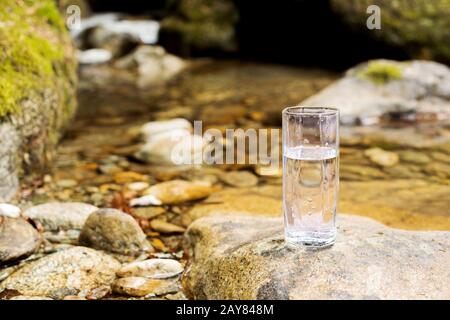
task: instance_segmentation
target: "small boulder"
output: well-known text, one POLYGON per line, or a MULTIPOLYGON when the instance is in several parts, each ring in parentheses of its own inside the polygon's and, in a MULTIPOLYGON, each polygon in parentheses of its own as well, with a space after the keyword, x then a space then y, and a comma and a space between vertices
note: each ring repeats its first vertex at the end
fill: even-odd
POLYGON ((1 216, 0 217, 0 265, 4 263, 28 256, 37 250, 41 243, 41 236, 37 230, 32 227, 30 223, 22 219, 17 219, 1 216))
POLYGON ((105 254, 95 250, 83 247, 72 247, 72 248, 60 251, 29 263, 25 265, 0 284, 0 289, 18 290, 21 294, 29 296, 43 296, 50 297, 54 299, 61 299, 67 296, 77 295, 86 293, 98 287, 109 285, 114 281, 116 273, 120 267, 120 263, 113 258, 105 254))
POLYGON ((450 268, 450 232, 430 231, 407 231, 390 228, 367 218, 344 215, 338 215, 338 237, 333 247, 322 250, 307 250, 286 245, 283 236, 283 222, 281 218, 252 217, 236 216, 215 216, 198 220, 191 225, 187 233, 187 239, 194 259, 183 279, 184 288, 189 297, 197 299, 450 299, 450 290, 448 272, 450 268))
POLYGON ((146 241, 146 236, 136 221, 131 216, 116 209, 100 209, 89 216, 81 231, 79 238, 79 243, 86 246, 115 253, 127 255, 138 255, 145 251, 151 250, 151 245, 146 241))
POLYGON ((89 204, 73 202, 62 203, 58 202, 51 203, 48 203, 35 206, 29 208, 24 211, 24 216, 32 220, 40 223, 46 231, 74 230, 80 230, 91 213, 96 212, 98 208, 89 204))

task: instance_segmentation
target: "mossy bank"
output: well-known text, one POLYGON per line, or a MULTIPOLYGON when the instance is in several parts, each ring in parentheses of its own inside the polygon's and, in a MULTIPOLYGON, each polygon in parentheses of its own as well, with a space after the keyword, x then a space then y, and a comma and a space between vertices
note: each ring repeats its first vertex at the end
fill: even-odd
POLYGON ((43 168, 51 159, 53 151, 62 130, 72 116, 76 108, 76 96, 77 68, 73 48, 62 18, 53 0, 1 0, 0 5, 0 200, 7 200, 15 196, 20 176, 43 168))
POLYGON ((362 32, 396 47, 401 48, 411 56, 416 59, 429 59, 446 63, 450 63, 450 0, 398 0, 394 1, 374 0, 331 0, 332 8, 351 26, 358 32, 362 32), (371 30, 366 27, 366 22, 371 14, 367 12, 369 6, 374 5, 380 7, 380 29, 375 29, 371 30))

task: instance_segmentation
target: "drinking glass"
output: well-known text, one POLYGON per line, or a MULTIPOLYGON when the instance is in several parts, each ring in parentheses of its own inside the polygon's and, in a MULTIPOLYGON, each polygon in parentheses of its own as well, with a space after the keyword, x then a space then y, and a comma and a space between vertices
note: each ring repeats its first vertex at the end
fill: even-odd
POLYGON ((331 246, 334 242, 336 237, 336 212, 339 182, 339 113, 337 109, 331 108, 321 108, 296 106, 284 109, 282 114, 283 124, 283 204, 285 228, 285 239, 288 244, 315 247, 331 246))

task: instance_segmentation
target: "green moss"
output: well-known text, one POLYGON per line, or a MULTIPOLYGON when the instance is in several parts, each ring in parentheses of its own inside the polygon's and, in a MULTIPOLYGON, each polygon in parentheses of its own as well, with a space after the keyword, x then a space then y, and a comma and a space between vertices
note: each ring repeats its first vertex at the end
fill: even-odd
POLYGON ((58 39, 58 33, 65 32, 63 21, 59 15, 55 3, 51 0, 36 1, 22 0, 2 0, 0 7, 0 20, 2 24, 0 28, 0 117, 10 113, 19 112, 19 104, 21 100, 25 99, 37 85, 41 88, 54 86, 56 73, 55 64, 64 65, 64 50, 61 45, 57 45, 58 41, 51 42, 52 38, 58 39))
POLYGON ((369 62, 366 68, 358 73, 358 76, 369 80, 377 84, 381 85, 393 80, 397 80, 402 78, 402 72, 400 68, 394 64, 388 62, 376 61, 372 61, 374 62, 369 62))

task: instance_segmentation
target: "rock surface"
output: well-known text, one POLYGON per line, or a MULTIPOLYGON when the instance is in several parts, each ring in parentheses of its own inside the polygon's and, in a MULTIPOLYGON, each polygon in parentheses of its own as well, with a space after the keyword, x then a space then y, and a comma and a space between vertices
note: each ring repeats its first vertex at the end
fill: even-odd
POLYGON ((57 299, 61 299, 66 296, 82 294, 88 294, 89 291, 104 285, 109 285, 115 280, 115 274, 120 267, 120 263, 113 258, 103 253, 88 248, 80 247, 74 247, 69 249, 57 252, 27 264, 13 274, 0 284, 0 289, 18 290, 21 294, 29 296, 45 296, 57 299))
POLYGON ((19 178, 26 172, 42 169, 51 159, 62 129, 74 113, 76 104, 76 84, 77 80, 76 63, 72 44, 54 1, 50 0, 23 3, 12 0, 3 0, 0 5, 0 19, 3 23, 0 33, 0 50, 2 54, 2 63, 0 69, 0 152, 0 201, 7 201, 14 197, 19 185, 19 178))
POLYGON ((428 115, 437 119, 450 119, 450 69, 444 65, 429 61, 420 61, 416 60, 403 62, 399 62, 388 60, 374 60, 359 65, 347 71, 346 76, 314 95, 305 100, 300 104, 316 106, 325 105, 339 107, 342 122, 351 124, 358 122, 369 124, 379 122, 381 117, 393 118, 404 117, 408 120, 412 117, 416 117, 420 114, 428 115))
POLYGON ((24 211, 24 216, 32 220, 40 223, 46 231, 73 230, 71 229, 80 230, 83 226, 90 214, 98 210, 98 208, 89 204, 73 202, 62 203, 57 202, 47 203, 31 207, 24 211))
POLYGON ((281 186, 264 186, 262 187, 232 189, 226 189, 213 194, 205 200, 194 207, 188 213, 189 217, 193 220, 203 217, 212 215, 231 214, 240 214, 260 216, 282 216, 281 186))
POLYGON ((0 264, 28 256, 32 254, 38 248, 41 243, 41 236, 28 222, 22 219, 16 219, 0 216, 0 264))
POLYGON ((338 222, 339 232, 336 244, 328 249, 315 251, 286 247, 283 239, 283 224, 280 218, 260 218, 236 216, 208 217, 195 222, 187 232, 187 239, 193 252, 193 260, 184 279, 184 286, 189 296, 199 299, 450 299, 450 284, 448 276, 450 265, 450 232, 417 232, 394 229, 382 225, 370 219, 353 216, 339 215, 338 222))
POLYGON ((139 255, 140 253, 151 249, 150 244, 146 241, 146 236, 136 221, 131 216, 116 209, 100 209, 89 216, 81 231, 79 239, 79 243, 86 246, 115 253, 129 255, 139 255))

